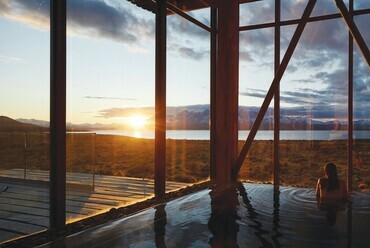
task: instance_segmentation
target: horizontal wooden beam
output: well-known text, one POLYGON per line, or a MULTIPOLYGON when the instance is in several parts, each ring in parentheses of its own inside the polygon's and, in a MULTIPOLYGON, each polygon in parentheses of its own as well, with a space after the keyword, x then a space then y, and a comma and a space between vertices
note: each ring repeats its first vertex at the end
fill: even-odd
MULTIPOLYGON (((239 29, 239 31, 244 31, 260 29, 265 28, 271 28, 276 26, 275 22, 268 22, 270 23, 265 23, 252 25, 242 26, 239 29)), ((308 22, 313 22, 326 20, 337 19, 341 18, 341 14, 337 13, 338 14, 331 14, 319 16, 311 17, 308 20, 308 22)), ((295 19, 291 20, 281 21, 279 25, 281 26, 296 25, 300 23, 302 19, 295 19)), ((359 10, 353 11, 353 15, 356 16, 367 14, 370 14, 370 9, 365 9, 363 10, 359 10)))

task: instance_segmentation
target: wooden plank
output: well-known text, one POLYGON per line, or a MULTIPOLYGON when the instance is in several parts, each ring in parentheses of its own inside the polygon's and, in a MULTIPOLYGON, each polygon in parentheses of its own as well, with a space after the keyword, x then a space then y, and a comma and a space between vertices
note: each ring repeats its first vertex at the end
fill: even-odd
POLYGON ((0 243, 16 238, 20 236, 21 235, 10 231, 8 231, 2 230, 0 227, 0 243))
POLYGON ((45 227, 42 227, 30 224, 18 222, 16 221, 0 219, 0 227, 1 229, 10 231, 15 233, 22 234, 28 234, 40 231, 45 230, 45 227))
POLYGON ((7 211, 0 210, 0 218, 3 219, 7 219, 17 221, 22 221, 34 224, 45 227, 45 228, 48 227, 49 223, 49 219, 48 217, 36 216, 32 216, 28 214, 24 214, 11 212, 7 211))
MULTIPOLYGON (((0 230, 0 237, 7 237, 2 241, 22 235, 31 233, 23 233, 23 231, 35 231, 34 226, 44 229, 48 228, 49 224, 49 189, 46 187, 48 178, 48 171, 37 170, 27 171, 27 178, 40 181, 44 179, 46 184, 20 179, 23 174, 23 169, 13 169, 15 170, 0 171, 0 175, 9 177, 0 179, 0 188, 7 189, 0 193, 0 219, 9 224, 13 223, 14 228, 11 230, 0 230), (16 233, 15 228, 19 225, 23 225, 22 232, 16 233), (23 228, 29 227, 27 224, 32 226, 29 230, 23 228), (18 178, 14 181, 11 177, 18 178)), ((122 177, 103 175, 97 177, 95 191, 86 192, 82 191, 67 190, 66 203, 66 220, 70 222, 90 216, 114 207, 124 206, 153 196, 154 181, 149 179, 122 177)), ((72 182, 87 182, 92 179, 91 174, 79 173, 67 173, 67 178, 72 182)), ((167 189, 177 189, 185 186, 189 184, 174 182, 167 182, 167 189)))
POLYGON ((75 201, 67 200, 66 202, 67 208, 68 206, 75 207, 80 207, 93 210, 101 210, 105 209, 113 207, 111 206, 113 205, 97 204, 99 203, 87 202, 75 201))
POLYGON ((41 209, 49 209, 49 204, 47 203, 39 202, 35 201, 31 201, 19 199, 4 198, 0 197, 0 203, 2 203, 10 205, 20 206, 32 208, 41 209))
POLYGON ((26 214, 31 215, 38 216, 49 217, 49 210, 47 209, 33 208, 22 206, 17 206, 4 203, 0 202, 0 210, 16 213, 26 214))
POLYGON ((0 195, 0 199, 5 198, 4 200, 6 201, 6 199, 13 199, 20 200, 35 201, 49 204, 49 200, 48 197, 42 196, 34 196, 27 194, 20 194, 12 192, 9 192, 12 190, 10 189, 9 191, 1 193, 0 195))

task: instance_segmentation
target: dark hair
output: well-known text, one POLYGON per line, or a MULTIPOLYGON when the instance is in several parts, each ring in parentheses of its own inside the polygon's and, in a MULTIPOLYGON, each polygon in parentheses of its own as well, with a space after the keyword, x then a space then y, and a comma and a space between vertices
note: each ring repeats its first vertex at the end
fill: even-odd
POLYGON ((325 164, 324 170, 328 178, 327 191, 332 191, 336 189, 339 189, 339 185, 337 173, 337 169, 335 164, 330 162, 325 164))

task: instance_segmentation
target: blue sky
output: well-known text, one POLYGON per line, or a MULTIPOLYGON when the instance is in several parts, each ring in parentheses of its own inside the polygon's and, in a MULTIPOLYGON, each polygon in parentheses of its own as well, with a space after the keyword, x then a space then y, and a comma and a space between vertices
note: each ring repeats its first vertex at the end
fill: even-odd
MULTIPOLYGON (((119 122, 127 116, 151 113, 154 105, 154 15, 123 0, 68 0, 67 83, 67 118, 70 123, 108 123, 119 122)), ((1 83, 0 114, 15 118, 31 118, 49 120, 49 4, 47 0, 0 0, 0 28, 2 35, 0 39, 0 67, 1 83)), ((308 24, 282 82, 281 91, 282 107, 300 109, 301 115, 312 115, 312 111, 332 110, 338 119, 346 116, 347 30, 341 19, 318 23, 308 24)), ((200 104, 209 104, 209 34, 178 16, 173 15, 168 17, 168 49, 167 102, 168 106, 178 106, 200 104)), ((240 37, 240 105, 259 106, 272 80, 273 74, 273 28, 256 31, 241 32, 240 37)), ((355 105, 358 118, 368 118, 370 87, 370 73, 363 59, 357 52, 355 73, 355 105)), ((257 3, 241 5, 241 25, 258 23, 260 21, 272 21, 274 1, 268 0, 257 3)), ((299 18, 307 1, 282 0, 282 19, 299 18)), ((312 15, 317 15, 337 12, 333 0, 320 0, 312 15)), ((370 44, 370 33, 366 29, 370 21, 369 15, 357 17, 356 21, 368 44, 370 44)), ((282 28, 282 56, 296 26, 282 28)), ((190 14, 205 23, 209 23, 209 10, 201 10, 190 14)), ((369 2, 356 0, 356 8, 370 8, 369 2)))

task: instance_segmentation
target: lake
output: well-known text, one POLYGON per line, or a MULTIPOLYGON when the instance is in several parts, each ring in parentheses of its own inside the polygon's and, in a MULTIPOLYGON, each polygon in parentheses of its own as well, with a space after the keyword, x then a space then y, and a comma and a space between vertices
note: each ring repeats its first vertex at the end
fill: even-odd
MULTIPOLYGON (((305 130, 281 130, 280 133, 280 139, 283 140, 347 140, 347 131, 316 130, 315 131, 305 130)), ((166 130, 166 137, 169 139, 177 139, 200 140, 210 140, 210 130, 166 130)), ((128 136, 138 138, 143 138, 154 139, 154 131, 150 130, 139 131, 131 130, 97 130, 90 132, 102 135, 113 135, 128 136)), ((255 140, 273 140, 273 130, 262 130, 257 132, 255 140)), ((354 131, 354 139, 370 139, 370 131, 354 131)), ((246 140, 250 130, 239 131, 239 140, 246 140)))

